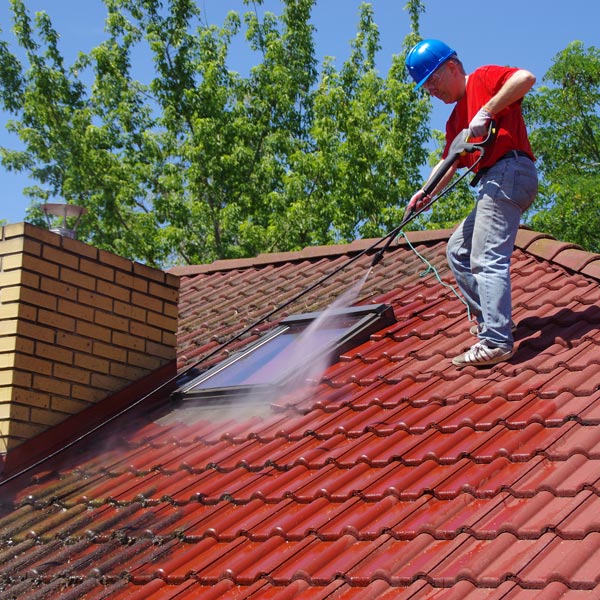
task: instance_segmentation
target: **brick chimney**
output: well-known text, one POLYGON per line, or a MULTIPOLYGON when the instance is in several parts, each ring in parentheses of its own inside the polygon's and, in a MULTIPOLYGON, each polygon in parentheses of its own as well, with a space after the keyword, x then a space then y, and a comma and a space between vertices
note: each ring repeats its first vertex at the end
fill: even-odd
POLYGON ((178 277, 123 258, 80 242, 25 223, 0 227, 0 455, 107 397, 175 359, 176 351, 177 306, 179 281, 178 277))

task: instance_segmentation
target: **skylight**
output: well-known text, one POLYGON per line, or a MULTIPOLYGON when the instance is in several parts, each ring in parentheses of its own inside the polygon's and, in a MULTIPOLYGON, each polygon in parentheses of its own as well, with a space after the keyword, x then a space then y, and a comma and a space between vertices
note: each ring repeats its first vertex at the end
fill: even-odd
POLYGON ((331 359, 349 349, 367 341, 371 334, 395 322, 393 311, 390 305, 377 304, 289 316, 274 329, 246 348, 206 371, 178 390, 186 399, 196 398, 233 397, 266 388, 276 388, 298 380, 310 378, 321 373, 312 373, 304 367, 309 366, 326 368, 331 359))

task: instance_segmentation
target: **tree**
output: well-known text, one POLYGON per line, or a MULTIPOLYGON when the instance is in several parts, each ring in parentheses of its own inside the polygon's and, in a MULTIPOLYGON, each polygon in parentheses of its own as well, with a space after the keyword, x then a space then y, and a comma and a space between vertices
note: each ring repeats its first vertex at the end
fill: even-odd
MULTIPOLYGON (((382 235, 399 223, 405 207, 401 199, 407 199, 420 178, 419 168, 426 156, 424 145, 428 138, 427 124, 430 108, 429 100, 414 91, 414 86, 405 79, 404 56, 393 56, 392 66, 385 80, 375 70, 375 55, 379 48, 379 37, 370 5, 363 5, 357 36, 353 41, 351 54, 338 73, 327 59, 314 95, 313 114, 307 146, 303 152, 292 155, 291 168, 284 180, 283 194, 291 200, 284 219, 286 234, 296 241, 295 247, 313 243, 323 244, 382 235)), ((410 47, 408 39, 405 43, 405 52, 410 47)))
POLYGON ((600 51, 594 47, 585 49, 581 42, 573 42, 564 50, 556 55, 552 66, 546 74, 543 81, 550 84, 539 88, 536 92, 526 99, 526 116, 534 128, 531 133, 532 147, 538 159, 541 182, 538 199, 528 217, 528 221, 535 229, 548 232, 559 239, 576 243, 591 251, 600 252, 600 241, 597 234, 600 229, 600 51))
POLYGON ((40 184, 25 191, 35 201, 29 213, 31 222, 43 223, 38 203, 55 197, 88 208, 89 212, 83 223, 83 236, 100 247, 155 264, 162 258, 154 219, 146 203, 148 191, 146 184, 160 154, 156 135, 153 131, 155 122, 143 100, 144 89, 128 76, 128 53, 133 40, 127 38, 121 46, 111 39, 94 50, 91 56, 81 55, 72 67, 67 68, 58 49, 58 36, 46 13, 38 13, 32 22, 21 0, 11 0, 14 17, 14 31, 18 44, 24 51, 29 67, 26 71, 5 44, 0 48, 0 77, 4 108, 17 117, 9 123, 9 129, 18 135, 26 149, 17 151, 2 148, 0 156, 4 166, 10 170, 27 171, 40 184), (80 78, 80 72, 91 65, 95 68, 96 78, 91 96, 80 78))
MULTIPOLYGON (((23 140, 24 151, 1 149, 1 164, 10 169, 28 171, 40 184, 27 191, 34 201, 30 219, 40 218, 36 203, 54 198, 89 208, 79 228, 84 240, 124 256, 158 266, 201 262, 353 239, 359 235, 382 235, 398 222, 404 208, 398 202, 419 184, 430 102, 406 81, 402 56, 396 56, 387 78, 379 77, 374 66, 380 39, 370 6, 363 4, 351 55, 338 72, 328 60, 319 74, 309 16, 315 0, 282 0, 282 15, 249 11, 244 16, 246 41, 259 60, 245 78, 228 67, 229 43, 243 30, 240 15, 230 12, 222 27, 203 24, 195 0, 105 0, 107 40, 67 68, 57 48, 57 36, 46 13, 39 13, 32 22, 22 0, 11 0, 17 43, 26 52, 27 70, 10 51, 6 42, 0 43, 0 100, 4 109, 14 116, 9 128, 23 140), (132 52, 145 52, 155 68, 150 81, 142 84, 132 76, 132 52), (82 74, 92 72, 93 85, 84 85, 82 74)), ((416 38, 422 2, 410 0, 407 7, 414 31, 405 42, 404 53, 416 38)))

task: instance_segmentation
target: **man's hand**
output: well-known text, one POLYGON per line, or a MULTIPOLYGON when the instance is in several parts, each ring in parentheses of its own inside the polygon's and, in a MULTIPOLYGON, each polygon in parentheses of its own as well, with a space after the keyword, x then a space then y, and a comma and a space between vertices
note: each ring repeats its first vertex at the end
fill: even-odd
POLYGON ((469 138, 478 138, 487 135, 490 125, 490 124, 494 117, 485 107, 482 107, 476 114, 471 121, 468 128, 469 132, 469 138))
POLYGON ((421 189, 414 194, 411 198, 406 208, 403 218, 405 221, 413 212, 421 210, 423 207, 431 201, 431 198, 421 189))

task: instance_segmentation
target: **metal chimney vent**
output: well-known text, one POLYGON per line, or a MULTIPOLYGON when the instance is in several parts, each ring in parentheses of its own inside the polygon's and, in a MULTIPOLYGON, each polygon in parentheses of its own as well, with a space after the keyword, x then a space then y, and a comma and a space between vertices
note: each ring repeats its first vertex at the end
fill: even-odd
POLYGON ((76 229, 82 215, 87 213, 87 209, 76 205, 56 203, 46 203, 41 206, 47 221, 49 230, 60 235, 74 239, 76 238, 76 229), (67 226, 67 218, 76 218, 71 228, 67 226), (58 222, 62 224, 59 225, 55 224, 58 222))

